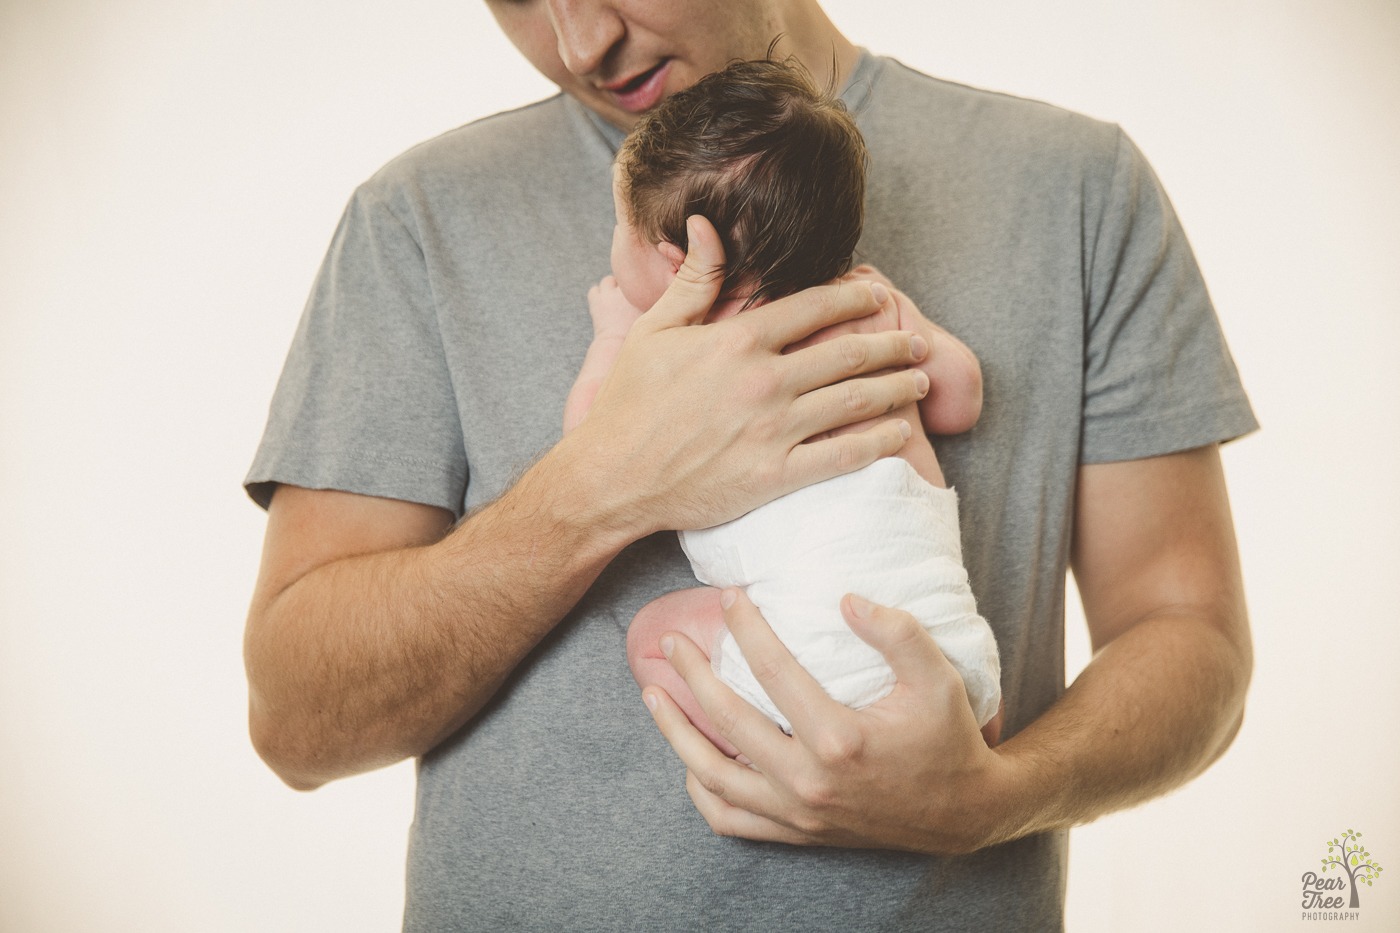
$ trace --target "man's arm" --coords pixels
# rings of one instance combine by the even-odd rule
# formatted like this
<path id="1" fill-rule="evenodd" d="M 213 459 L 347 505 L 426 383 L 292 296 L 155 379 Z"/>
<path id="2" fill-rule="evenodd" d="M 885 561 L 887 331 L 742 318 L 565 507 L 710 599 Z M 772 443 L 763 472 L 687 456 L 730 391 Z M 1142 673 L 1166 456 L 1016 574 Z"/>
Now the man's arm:
<path id="1" fill-rule="evenodd" d="M 1081 472 L 1072 560 L 1095 645 L 1095 657 L 1062 698 L 1040 718 L 994 750 L 980 742 L 959 677 L 910 614 L 848 600 L 842 607 L 854 631 L 883 652 L 896 672 L 896 692 L 867 710 L 852 712 L 824 697 L 741 595 L 734 599 L 725 620 L 766 689 L 795 725 L 793 737 L 784 736 L 713 677 L 699 652 L 682 637 L 670 638 L 671 659 L 721 733 L 755 763 L 754 770 L 735 763 L 706 744 L 662 692 L 651 687 L 645 694 L 660 727 L 689 768 L 688 788 L 715 832 L 797 843 L 908 849 L 943 854 L 963 853 L 1032 833 L 1082 823 L 1165 792 L 1198 774 L 1225 750 L 1240 725 L 1252 659 L 1235 543 L 1217 448 L 1212 447 L 1139 461 L 1087 466 Z"/>
<path id="2" fill-rule="evenodd" d="M 1080 746 L 1056 768 L 1061 795 L 1039 808 L 1046 827 L 1078 824 L 1165 793 L 1200 773 L 1224 753 L 1241 726 L 1253 659 L 1238 553 L 1218 447 L 1210 446 L 1169 456 L 1081 467 L 1077 493 L 1072 565 L 1091 635 L 1093 659 L 1058 703 L 1025 732 L 1022 746 L 1014 750 L 1031 769 L 1044 769 L 1062 741 Z"/>
<path id="3" fill-rule="evenodd" d="M 271 502 L 263 559 L 245 635 L 251 737 L 260 756 L 290 785 L 301 790 L 424 753 L 475 715 L 517 663 L 573 605 L 619 547 L 582 526 L 589 519 L 563 498 L 578 484 L 539 465 L 505 495 L 448 534 L 451 514 L 428 506 L 334 491 L 279 487 Z"/>
<path id="4" fill-rule="evenodd" d="M 894 423 L 806 445 L 806 437 L 911 402 L 921 394 L 910 371 L 849 379 L 918 361 L 909 333 L 855 336 L 785 356 L 782 347 L 823 326 L 871 313 L 885 298 L 865 286 L 821 287 L 721 324 L 696 327 L 717 297 L 722 250 L 712 228 L 702 222 L 691 231 L 692 252 L 672 287 L 631 332 L 587 419 L 536 463 L 511 490 L 449 531 L 446 512 L 408 503 L 282 486 L 273 498 L 262 569 L 248 620 L 245 649 L 250 691 L 250 728 L 259 752 L 288 783 L 301 789 L 426 752 L 475 715 L 520 660 L 557 623 L 621 548 L 657 529 L 704 526 L 728 519 L 792 489 L 862 466 L 901 447 L 906 436 Z"/>

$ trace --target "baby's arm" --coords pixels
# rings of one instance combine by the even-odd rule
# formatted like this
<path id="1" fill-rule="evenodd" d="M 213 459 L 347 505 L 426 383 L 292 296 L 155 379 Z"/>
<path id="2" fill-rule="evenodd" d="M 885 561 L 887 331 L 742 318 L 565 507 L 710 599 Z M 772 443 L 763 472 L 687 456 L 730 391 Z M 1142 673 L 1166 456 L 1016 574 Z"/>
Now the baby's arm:
<path id="1" fill-rule="evenodd" d="M 930 379 L 930 391 L 919 404 L 921 418 L 926 432 L 932 434 L 958 434 L 970 429 L 979 419 L 982 406 L 982 378 L 979 360 L 963 342 L 925 317 L 914 303 L 873 266 L 861 265 L 849 272 L 847 277 L 869 281 L 879 281 L 889 288 L 895 308 L 895 328 L 921 334 L 929 341 L 930 351 L 920 366 Z"/>
<path id="2" fill-rule="evenodd" d="M 632 306 L 622 294 L 613 276 L 609 275 L 589 290 L 587 298 L 594 329 L 594 338 L 588 349 L 582 366 L 565 404 L 563 433 L 567 434 L 583 420 L 598 391 L 616 359 L 622 344 L 632 324 L 641 316 L 642 312 Z"/>

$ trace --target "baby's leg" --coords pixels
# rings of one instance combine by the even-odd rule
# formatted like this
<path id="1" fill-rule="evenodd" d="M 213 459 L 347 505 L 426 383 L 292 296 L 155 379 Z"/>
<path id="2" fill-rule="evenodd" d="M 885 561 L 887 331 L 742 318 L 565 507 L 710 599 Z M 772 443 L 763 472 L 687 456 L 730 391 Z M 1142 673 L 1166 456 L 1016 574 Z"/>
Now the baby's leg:
<path id="1" fill-rule="evenodd" d="M 734 757 L 739 751 L 717 733 L 685 682 L 677 673 L 661 651 L 660 639 L 666 632 L 677 632 L 686 636 L 710 658 L 725 629 L 718 588 L 698 587 L 673 592 L 650 602 L 639 611 L 630 624 L 627 637 L 627 656 L 629 665 L 638 684 L 643 687 L 654 684 L 663 688 L 680 707 L 695 726 L 726 755 Z"/>

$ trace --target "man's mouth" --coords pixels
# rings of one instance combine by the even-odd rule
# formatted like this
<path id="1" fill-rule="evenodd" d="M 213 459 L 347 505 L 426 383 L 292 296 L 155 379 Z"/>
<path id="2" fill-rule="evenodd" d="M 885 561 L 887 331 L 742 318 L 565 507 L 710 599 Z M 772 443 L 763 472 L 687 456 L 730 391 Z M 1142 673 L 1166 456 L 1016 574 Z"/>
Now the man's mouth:
<path id="1" fill-rule="evenodd" d="M 664 59 L 655 66 L 630 78 L 602 86 L 602 90 L 606 91 L 621 109 L 630 113 L 640 113 L 646 111 L 659 102 L 664 93 L 665 80 L 669 69 L 670 59 Z"/>

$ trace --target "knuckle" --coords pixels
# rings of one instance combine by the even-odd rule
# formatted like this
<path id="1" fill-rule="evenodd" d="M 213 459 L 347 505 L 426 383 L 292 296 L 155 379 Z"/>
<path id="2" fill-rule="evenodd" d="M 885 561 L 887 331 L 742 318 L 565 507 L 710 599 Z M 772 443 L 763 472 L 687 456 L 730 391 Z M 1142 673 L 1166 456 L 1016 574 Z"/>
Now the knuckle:
<path id="1" fill-rule="evenodd" d="M 749 466 L 743 484 L 747 488 L 761 490 L 770 490 L 784 485 L 788 480 L 787 466 L 782 458 L 762 458 Z"/>
<path id="2" fill-rule="evenodd" d="M 887 414 L 902 406 L 919 400 L 922 394 L 918 391 L 916 378 L 905 372 L 891 374 L 889 378 L 881 383 L 881 414 Z"/>
<path id="3" fill-rule="evenodd" d="M 843 362 L 848 372 L 853 373 L 861 372 L 869 358 L 867 344 L 854 334 L 848 334 L 838 338 L 836 342 Z"/>
<path id="4" fill-rule="evenodd" d="M 844 727 L 834 727 L 824 730 L 816 739 L 814 753 L 820 761 L 829 766 L 836 767 L 849 765 L 860 757 L 864 742 L 858 730 Z"/>
<path id="5" fill-rule="evenodd" d="M 781 387 L 782 380 L 778 373 L 767 366 L 756 371 L 749 376 L 750 381 L 749 390 L 760 398 L 771 398 L 777 395 Z"/>
<path id="6" fill-rule="evenodd" d="M 769 489 L 777 487 L 786 482 L 788 478 L 787 471 L 784 464 L 775 460 L 765 462 L 759 466 L 755 474 L 760 488 Z"/>
<path id="7" fill-rule="evenodd" d="M 820 831 L 823 825 L 820 813 L 831 804 L 833 794 L 832 787 L 827 779 L 817 774 L 805 774 L 794 781 L 792 790 L 796 798 L 806 810 L 798 819 L 808 824 L 796 826 L 802 831 L 809 833 Z"/>
<path id="8" fill-rule="evenodd" d="M 719 734 L 727 738 L 731 738 L 735 735 L 738 724 L 738 717 L 734 709 L 727 705 L 715 711 L 711 718 L 712 723 Z"/>
<path id="9" fill-rule="evenodd" d="M 792 828 L 802 835 L 817 839 L 821 838 L 828 828 L 825 820 L 812 813 L 801 813 L 794 816 L 791 822 Z"/>
<path id="10" fill-rule="evenodd" d="M 715 328 L 719 339 L 721 351 L 731 356 L 745 356 L 751 354 L 761 347 L 761 339 L 759 334 L 741 315 L 723 322 L 723 326 Z"/>
<path id="11" fill-rule="evenodd" d="M 839 311 L 839 304 L 837 298 L 837 292 L 831 289 L 820 288 L 809 291 L 814 308 L 821 320 L 831 320 Z"/>
<path id="12" fill-rule="evenodd" d="M 886 424 L 884 434 L 878 438 L 879 447 L 875 453 L 875 458 L 897 454 L 905 446 L 908 441 L 896 422 L 891 421 Z M 918 424 L 910 424 L 911 432 L 919 429 Z"/>
<path id="13" fill-rule="evenodd" d="M 770 426 L 771 419 L 762 414 L 768 410 L 764 406 L 778 393 L 779 381 L 776 375 L 768 371 L 759 369 L 744 374 L 736 379 L 733 390 L 736 399 L 749 414 L 751 424 L 766 431 Z"/>
<path id="14" fill-rule="evenodd" d="M 748 659 L 751 671 L 760 684 L 773 684 L 781 678 L 783 668 L 770 656 L 763 655 Z"/>
<path id="15" fill-rule="evenodd" d="M 831 467 L 840 473 L 850 472 L 864 465 L 866 458 L 859 435 L 843 435 L 836 444 L 831 445 Z"/>
<path id="16" fill-rule="evenodd" d="M 887 651 L 901 654 L 923 649 L 926 641 L 932 637 L 913 615 L 903 610 L 883 607 L 883 613 L 877 612 L 876 621 L 880 623 L 884 630 L 882 639 Z"/>
<path id="17" fill-rule="evenodd" d="M 687 255 L 677 271 L 676 280 L 687 285 L 703 285 L 712 276 L 712 270 L 709 266 L 692 255 Z"/>
<path id="18" fill-rule="evenodd" d="M 849 381 L 842 384 L 842 404 L 845 411 L 852 413 L 864 413 L 867 403 L 866 391 L 860 383 L 853 381 Z"/>
<path id="19" fill-rule="evenodd" d="M 896 615 L 892 617 L 891 632 L 889 639 L 890 650 L 898 652 L 905 652 L 921 646 L 925 633 L 924 629 L 913 619 Z"/>
<path id="20" fill-rule="evenodd" d="M 736 831 L 724 821 L 724 809 L 715 805 L 710 797 L 706 796 L 702 783 L 697 777 L 694 771 L 688 771 L 686 778 L 686 790 L 697 810 L 709 826 L 712 832 L 717 835 L 726 836 L 734 835 Z"/>
<path id="21" fill-rule="evenodd" d="M 950 665 L 946 676 L 939 679 L 937 688 L 940 698 L 952 708 L 969 702 L 965 683 L 961 675 Z"/>
<path id="22" fill-rule="evenodd" d="M 727 838 L 737 838 L 739 833 L 736 827 L 731 826 L 726 823 L 721 821 L 716 815 L 707 815 L 704 816 L 711 831 L 715 836 Z"/>
<path id="23" fill-rule="evenodd" d="M 717 798 L 723 799 L 725 794 L 725 784 L 718 774 L 708 770 L 701 772 L 692 770 L 691 775 L 702 789 L 709 794 Z"/>

